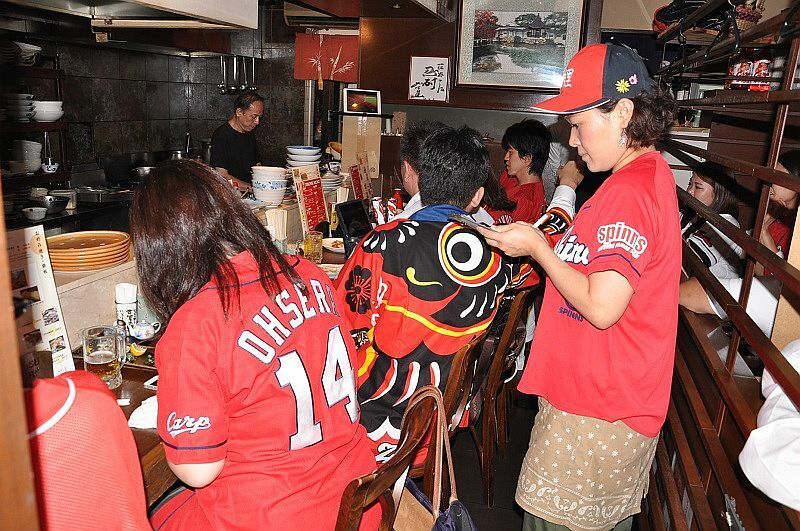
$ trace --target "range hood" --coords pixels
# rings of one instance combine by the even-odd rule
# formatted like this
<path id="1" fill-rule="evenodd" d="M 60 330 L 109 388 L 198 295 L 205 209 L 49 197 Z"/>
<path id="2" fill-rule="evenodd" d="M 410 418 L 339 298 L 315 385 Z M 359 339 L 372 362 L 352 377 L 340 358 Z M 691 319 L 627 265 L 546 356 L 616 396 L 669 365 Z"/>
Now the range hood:
<path id="1" fill-rule="evenodd" d="M 92 27 L 98 31 L 120 28 L 135 29 L 238 29 L 244 28 L 258 29 L 258 0 L 230 0 L 218 1 L 196 0 L 5 0 L 26 8 L 78 16 L 90 19 Z"/>

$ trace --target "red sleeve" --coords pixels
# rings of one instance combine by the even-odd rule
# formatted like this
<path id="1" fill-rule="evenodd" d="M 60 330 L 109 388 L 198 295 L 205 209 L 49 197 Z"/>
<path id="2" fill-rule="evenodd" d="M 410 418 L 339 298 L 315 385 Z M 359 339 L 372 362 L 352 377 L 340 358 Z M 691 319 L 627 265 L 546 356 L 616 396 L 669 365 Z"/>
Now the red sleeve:
<path id="1" fill-rule="evenodd" d="M 201 302 L 194 298 L 175 313 L 156 349 L 156 358 L 159 375 L 158 386 L 158 432 L 163 442 L 167 459 L 174 464 L 214 462 L 225 458 L 227 451 L 228 423 L 223 392 L 217 377 L 217 351 L 225 347 L 218 344 L 218 325 L 225 321 L 216 321 L 210 312 L 194 312 L 186 305 L 201 306 Z"/>
<path id="2" fill-rule="evenodd" d="M 626 278 L 635 291 L 642 273 L 652 258 L 652 244 L 657 233 L 646 204 L 647 199 L 638 191 L 628 186 L 618 185 L 618 190 L 606 195 L 606 200 L 599 204 L 594 204 L 593 208 L 602 213 L 595 229 L 594 247 L 586 274 L 611 270 L 618 272 Z"/>

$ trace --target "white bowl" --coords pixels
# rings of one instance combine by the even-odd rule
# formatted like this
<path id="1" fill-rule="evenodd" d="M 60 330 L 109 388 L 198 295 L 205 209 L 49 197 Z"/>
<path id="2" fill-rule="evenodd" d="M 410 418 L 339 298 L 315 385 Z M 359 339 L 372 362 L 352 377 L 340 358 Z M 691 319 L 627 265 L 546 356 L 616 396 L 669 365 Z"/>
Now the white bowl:
<path id="1" fill-rule="evenodd" d="M 287 159 L 286 161 L 287 165 L 291 167 L 310 166 L 319 166 L 313 162 L 293 161 L 294 160 Z"/>
<path id="2" fill-rule="evenodd" d="M 302 162 L 315 162 L 321 160 L 321 154 L 313 155 L 299 155 L 289 154 L 287 159 Z"/>
<path id="3" fill-rule="evenodd" d="M 43 101 L 35 100 L 31 102 L 36 106 L 41 109 L 48 109 L 61 110 L 63 105 L 63 101 Z"/>
<path id="4" fill-rule="evenodd" d="M 63 110 L 38 110 L 33 113 L 34 115 L 33 120 L 39 122 L 53 122 L 61 118 L 64 114 Z"/>
<path id="5" fill-rule="evenodd" d="M 32 100 L 34 95 L 33 94 L 15 93 L 1 93 L 0 97 L 7 99 L 16 100 Z"/>
<path id="6" fill-rule="evenodd" d="M 253 184 L 253 189 L 266 190 L 281 190 L 286 188 L 286 181 L 277 181 L 259 180 L 253 179 L 252 186 Z"/>
<path id="7" fill-rule="evenodd" d="M 26 160 L 25 162 L 26 168 L 26 172 L 29 173 L 38 171 L 41 166 L 41 160 L 39 159 L 34 159 L 30 160 Z"/>
<path id="8" fill-rule="evenodd" d="M 256 200 L 270 204 L 278 204 L 282 202 L 285 195 L 285 190 L 266 191 L 264 190 L 254 189 L 253 193 L 256 199 Z"/>
<path id="9" fill-rule="evenodd" d="M 297 145 L 293 146 L 287 146 L 287 152 L 294 155 L 315 155 L 320 153 L 321 149 L 317 147 L 313 146 L 302 146 Z"/>
<path id="10" fill-rule="evenodd" d="M 30 197 L 40 197 L 48 195 L 48 190 L 47 188 L 39 187 L 32 187 L 30 190 Z"/>
<path id="11" fill-rule="evenodd" d="M 29 207 L 22 209 L 23 215 L 29 220 L 33 221 L 37 221 L 42 219 L 46 216 L 47 209 L 42 207 Z"/>
<path id="12" fill-rule="evenodd" d="M 24 112 L 31 111 L 35 110 L 35 106 L 32 102 L 30 103 L 25 103 L 31 100 L 13 100 L 0 103 L 0 107 L 4 108 L 7 111 L 16 112 Z"/>
<path id="13" fill-rule="evenodd" d="M 272 173 L 285 174 L 286 172 L 285 168 L 281 167 L 265 166 L 252 166 L 251 169 L 253 173 Z"/>
<path id="14" fill-rule="evenodd" d="M 42 164 L 41 167 L 44 173 L 53 173 L 57 171 L 59 166 L 59 163 L 54 163 L 50 164 Z"/>

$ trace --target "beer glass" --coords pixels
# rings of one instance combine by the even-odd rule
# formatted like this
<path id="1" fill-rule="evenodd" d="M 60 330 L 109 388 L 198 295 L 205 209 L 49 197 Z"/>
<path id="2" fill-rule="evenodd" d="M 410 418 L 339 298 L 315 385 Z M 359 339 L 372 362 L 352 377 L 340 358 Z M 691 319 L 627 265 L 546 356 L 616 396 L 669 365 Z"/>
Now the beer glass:
<path id="1" fill-rule="evenodd" d="M 303 244 L 303 255 L 309 260 L 317 264 L 322 263 L 323 250 L 322 243 L 322 233 L 318 231 L 310 231 L 305 234 L 305 238 Z"/>
<path id="2" fill-rule="evenodd" d="M 85 370 L 94 374 L 104 381 L 110 389 L 115 389 L 121 385 L 122 381 L 121 370 L 124 353 L 124 339 L 120 341 L 120 333 L 117 328 L 109 326 L 96 326 L 83 329 L 82 334 L 83 357 Z"/>

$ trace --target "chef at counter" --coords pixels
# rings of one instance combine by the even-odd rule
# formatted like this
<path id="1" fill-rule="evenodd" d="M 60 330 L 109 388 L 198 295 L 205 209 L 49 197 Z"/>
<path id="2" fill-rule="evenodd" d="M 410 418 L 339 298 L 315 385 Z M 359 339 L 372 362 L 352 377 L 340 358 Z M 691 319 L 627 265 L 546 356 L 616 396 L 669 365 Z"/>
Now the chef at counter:
<path id="1" fill-rule="evenodd" d="M 249 187 L 251 179 L 250 174 L 250 168 L 255 165 L 259 165 L 261 160 L 253 130 L 257 127 L 264 113 L 264 98 L 255 92 L 249 91 L 239 95 L 234 102 L 234 113 L 229 120 L 216 129 L 212 136 L 211 155 L 211 166 L 215 167 L 220 173 L 228 179 L 235 179 L 241 188 Z"/>

